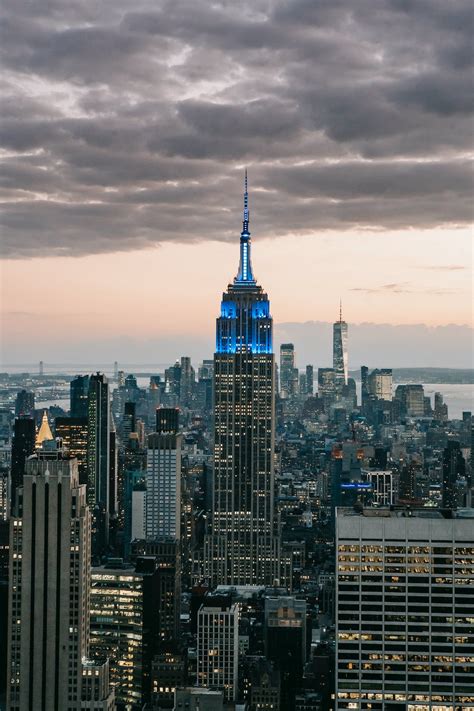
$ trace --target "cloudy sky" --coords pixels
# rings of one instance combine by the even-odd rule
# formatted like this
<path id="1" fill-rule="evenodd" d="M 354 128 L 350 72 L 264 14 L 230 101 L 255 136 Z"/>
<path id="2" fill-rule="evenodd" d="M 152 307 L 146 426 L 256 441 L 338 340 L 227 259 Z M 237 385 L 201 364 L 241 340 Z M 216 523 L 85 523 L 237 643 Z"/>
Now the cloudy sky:
<path id="1" fill-rule="evenodd" d="M 164 362 L 187 351 L 197 357 L 210 354 L 220 294 L 237 269 L 243 166 L 249 170 L 255 272 L 271 297 L 278 338 L 294 333 L 308 359 L 314 338 L 314 363 L 330 360 L 315 324 L 334 320 L 342 296 L 345 315 L 357 333 L 368 322 L 379 336 L 371 340 L 370 364 L 391 365 L 390 332 L 406 343 L 399 364 L 470 365 L 469 347 L 459 353 L 448 324 L 457 325 L 460 344 L 467 344 L 472 323 L 472 36 L 471 0 L 252 0 L 240 2 L 199 0 L 4 0 L 0 44 L 3 56 L 1 149 L 2 153 L 2 362 L 92 362 L 107 359 Z M 426 338 L 409 339 L 415 324 Z"/>

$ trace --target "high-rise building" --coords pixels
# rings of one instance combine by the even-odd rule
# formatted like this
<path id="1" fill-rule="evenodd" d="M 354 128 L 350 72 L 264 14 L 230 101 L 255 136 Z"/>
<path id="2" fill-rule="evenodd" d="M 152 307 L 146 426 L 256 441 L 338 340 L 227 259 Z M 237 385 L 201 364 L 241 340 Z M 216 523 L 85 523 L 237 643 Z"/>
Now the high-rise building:
<path id="1" fill-rule="evenodd" d="M 318 394 L 320 398 L 330 399 L 334 397 L 335 393 L 335 372 L 333 368 L 318 368 Z"/>
<path id="2" fill-rule="evenodd" d="M 101 553 L 107 545 L 109 533 L 110 472 L 111 468 L 111 416 L 109 396 L 109 385 L 105 375 L 98 373 L 89 378 L 88 405 L 87 463 L 87 498 L 93 517 L 93 553 Z"/>
<path id="3" fill-rule="evenodd" d="M 376 708 L 386 711 L 393 709 L 404 711 L 443 709 L 468 709 L 474 705 L 474 651 L 472 633 L 472 587 L 474 583 L 474 550 L 472 509 L 469 518 L 444 518 L 438 510 L 364 509 L 359 513 L 351 509 L 338 509 L 336 529 L 337 573 L 336 666 L 336 694 L 338 710 Z"/>
<path id="4" fill-rule="evenodd" d="M 34 453 L 36 436 L 34 419 L 27 417 L 15 418 L 12 445 L 11 468 L 11 489 L 12 509 L 15 507 L 17 498 L 17 489 L 23 485 L 23 479 L 25 468 L 26 459 Z"/>
<path id="5" fill-rule="evenodd" d="M 335 378 L 336 388 L 339 389 L 348 384 L 348 326 L 346 322 L 342 320 L 342 305 L 341 303 L 339 319 L 333 325 L 333 367 Z"/>
<path id="6" fill-rule="evenodd" d="M 70 413 L 71 417 L 88 417 L 88 404 L 89 382 L 89 376 L 87 375 L 82 376 L 78 375 L 70 382 Z"/>
<path id="7" fill-rule="evenodd" d="M 298 371 L 295 367 L 295 357 L 294 344 L 290 343 L 286 343 L 280 345 L 280 367 L 279 371 L 280 375 L 280 394 L 282 398 L 290 397 L 297 392 L 298 384 Z"/>
<path id="8" fill-rule="evenodd" d="M 273 661 L 276 668 L 281 674 L 281 707 L 285 709 L 292 709 L 295 691 L 301 683 L 303 670 L 307 655 L 307 605 L 305 600 L 300 600 L 292 596 L 279 596 L 265 598 L 265 652 L 267 659 Z"/>
<path id="9" fill-rule="evenodd" d="M 368 378 L 369 370 L 367 366 L 361 366 L 361 405 L 363 412 L 367 405 L 369 398 L 370 393 L 369 392 Z"/>
<path id="10" fill-rule="evenodd" d="M 182 437 L 178 430 L 178 411 L 174 408 L 159 408 L 157 412 L 157 432 L 148 435 L 146 484 L 147 488 L 146 499 L 146 536 L 151 539 L 163 536 L 175 539 L 180 539 L 181 505 L 181 459 Z"/>
<path id="11" fill-rule="evenodd" d="M 272 344 L 272 320 L 268 298 L 254 278 L 250 254 L 251 244 L 249 227 L 248 196 L 246 184 L 244 199 L 244 218 L 240 241 L 240 261 L 238 274 L 223 295 L 220 315 L 217 319 L 216 351 L 214 357 L 214 482 L 211 538 L 206 541 L 205 559 L 208 566 L 206 573 L 213 583 L 232 584 L 272 584 L 278 575 L 278 542 L 275 536 L 274 499 L 275 387 L 274 375 L 275 371 Z"/>
<path id="12" fill-rule="evenodd" d="M 157 612 L 157 603 L 159 595 L 158 580 L 159 576 L 154 557 L 137 559 L 136 569 L 122 565 L 114 568 L 112 564 L 92 568 L 90 601 L 91 613 L 91 657 L 98 660 L 105 658 L 109 659 L 111 684 L 115 689 L 115 694 L 119 707 L 133 711 L 140 711 L 149 699 L 150 691 L 151 660 L 157 648 L 159 618 Z"/>
<path id="13" fill-rule="evenodd" d="M 104 684 L 101 698 L 96 697 L 94 706 L 81 701 L 83 680 L 83 661 L 87 659 L 89 638 L 90 524 L 85 487 L 80 485 L 76 459 L 64 459 L 61 451 L 51 451 L 28 459 L 14 517 L 11 521 L 9 618 L 10 646 L 8 668 L 7 708 L 11 711 L 62 709 L 69 711 L 84 709 L 113 709 L 113 700 Z"/>
<path id="14" fill-rule="evenodd" d="M 132 559 L 136 559 L 140 556 L 151 556 L 155 559 L 159 578 L 158 586 L 159 590 L 155 605 L 159 620 L 159 628 L 158 633 L 160 649 L 166 650 L 172 648 L 177 641 L 179 624 L 181 579 L 180 551 L 179 542 L 169 538 L 159 538 L 154 540 L 136 541 L 132 542 Z"/>
<path id="15" fill-rule="evenodd" d="M 195 385 L 195 371 L 191 364 L 191 358 L 182 356 L 180 363 L 180 404 L 184 407 L 189 407 L 191 406 Z"/>
<path id="16" fill-rule="evenodd" d="M 207 597 L 198 613 L 197 658 L 197 686 L 224 692 L 224 700 L 228 702 L 236 700 L 238 688 L 238 635 L 239 607 L 237 603 L 225 602 L 217 598 Z"/>
<path id="17" fill-rule="evenodd" d="M 399 401 L 400 405 L 401 414 L 410 417 L 423 417 L 425 412 L 424 391 L 423 385 L 419 384 L 402 384 L 397 386 L 395 393 L 396 400 Z"/>
<path id="18" fill-rule="evenodd" d="M 305 370 L 306 382 L 306 394 L 312 396 L 314 392 L 314 372 L 313 365 L 307 365 Z"/>
<path id="19" fill-rule="evenodd" d="M 55 420 L 55 431 L 56 437 L 60 438 L 64 447 L 68 452 L 70 456 L 77 459 L 78 463 L 80 484 L 87 484 L 87 436 L 88 430 L 87 417 L 74 417 L 57 417 Z"/>
<path id="20" fill-rule="evenodd" d="M 390 401 L 392 400 L 392 384 L 393 378 L 392 373 L 392 369 L 374 369 L 368 377 L 368 388 L 369 394 L 376 398 L 376 399 Z"/>
<path id="21" fill-rule="evenodd" d="M 15 402 L 15 417 L 28 417 L 33 418 L 35 413 L 35 397 L 34 392 L 24 390 L 20 390 L 17 394 Z"/>
<path id="22" fill-rule="evenodd" d="M 444 401 L 443 395 L 439 392 L 435 392 L 434 397 L 434 419 L 440 422 L 446 422 L 448 419 L 448 408 Z"/>
<path id="23" fill-rule="evenodd" d="M 451 440 L 443 451 L 443 465 L 442 498 L 442 504 L 443 508 L 453 509 L 457 508 L 458 502 L 457 503 L 456 488 L 457 480 L 464 477 L 466 469 L 465 462 L 461 449 L 459 441 Z"/>

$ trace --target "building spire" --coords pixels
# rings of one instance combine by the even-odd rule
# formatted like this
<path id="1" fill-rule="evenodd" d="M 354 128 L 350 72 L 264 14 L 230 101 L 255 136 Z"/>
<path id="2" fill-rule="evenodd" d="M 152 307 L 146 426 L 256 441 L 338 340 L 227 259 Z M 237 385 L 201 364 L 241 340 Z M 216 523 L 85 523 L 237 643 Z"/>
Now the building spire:
<path id="1" fill-rule="evenodd" d="M 340 298 L 340 302 L 339 319 L 340 324 L 342 321 L 342 298 Z"/>
<path id="2" fill-rule="evenodd" d="M 240 257 L 239 270 L 234 282 L 241 284 L 246 283 L 255 284 L 255 280 L 253 276 L 250 251 L 251 245 L 249 226 L 248 189 L 248 180 L 247 169 L 245 169 L 244 186 L 244 199 L 243 222 L 243 226 L 240 238 Z"/>
<path id="3" fill-rule="evenodd" d="M 249 220 L 248 197 L 248 181 L 247 168 L 245 169 L 244 188 L 244 201 L 243 224 L 243 228 L 242 233 L 250 234 L 249 231 Z"/>

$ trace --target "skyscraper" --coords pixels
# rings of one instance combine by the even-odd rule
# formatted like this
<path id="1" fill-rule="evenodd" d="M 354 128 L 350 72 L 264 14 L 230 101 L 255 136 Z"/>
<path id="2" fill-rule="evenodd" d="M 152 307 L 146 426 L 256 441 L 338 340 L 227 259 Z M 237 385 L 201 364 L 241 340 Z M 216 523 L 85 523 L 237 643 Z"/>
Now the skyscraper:
<path id="1" fill-rule="evenodd" d="M 306 388 L 306 394 L 312 396 L 314 391 L 314 372 L 313 365 L 307 365 L 305 370 Z"/>
<path id="2" fill-rule="evenodd" d="M 159 408 L 157 412 L 157 432 L 148 435 L 146 485 L 147 483 L 146 504 L 146 537 L 152 539 L 161 536 L 169 537 L 176 540 L 180 538 L 181 500 L 181 458 L 182 436 L 178 431 L 178 410 L 174 408 Z"/>
<path id="3" fill-rule="evenodd" d="M 16 418 L 14 424 L 14 431 L 12 443 L 11 472 L 11 487 L 12 509 L 15 507 L 18 487 L 22 486 L 26 460 L 29 456 L 33 454 L 35 449 L 35 424 L 33 419 L 28 417 Z"/>
<path id="4" fill-rule="evenodd" d="M 285 343 L 280 345 L 280 391 L 281 397 L 285 398 L 289 397 L 295 393 L 298 385 L 298 372 L 295 366 L 295 357 L 294 344 L 290 343 Z"/>
<path id="5" fill-rule="evenodd" d="M 388 401 L 392 400 L 392 381 L 393 383 L 392 369 L 375 369 L 369 374 L 367 383 L 369 394 L 378 399 Z"/>
<path id="6" fill-rule="evenodd" d="M 67 450 L 70 456 L 76 458 L 78 462 L 80 484 L 87 484 L 87 438 L 88 428 L 87 417 L 57 417 L 55 420 L 55 433 L 58 438 L 61 438 L 63 445 Z"/>
<path id="7" fill-rule="evenodd" d="M 11 523 L 9 614 L 9 635 L 10 641 L 7 707 L 10 711 L 22 711 L 60 709 L 75 711 L 81 709 L 112 709 L 114 705 L 105 680 L 100 693 L 81 706 L 84 669 L 88 655 L 89 635 L 90 519 L 86 501 L 85 486 L 79 484 L 76 460 L 64 459 L 60 451 L 37 454 L 28 460 L 17 509 Z M 101 674 L 101 665 L 94 667 L 94 676 Z"/>
<path id="8" fill-rule="evenodd" d="M 207 540 L 206 560 L 210 565 L 207 572 L 213 583 L 234 584 L 272 584 L 277 573 L 278 555 L 274 516 L 274 477 L 275 401 L 274 358 L 272 346 L 272 322 L 268 297 L 254 279 L 251 263 L 247 179 L 245 183 L 243 227 L 240 238 L 240 262 L 237 276 L 223 295 L 220 315 L 217 319 L 216 350 L 214 357 L 214 490 L 212 522 L 212 538 Z"/>
<path id="9" fill-rule="evenodd" d="M 465 476 L 465 461 L 463 457 L 459 441 L 452 440 L 448 442 L 446 447 L 443 451 L 443 472 L 442 505 L 445 508 L 451 508 L 453 509 L 457 507 L 456 486 L 457 479 Z"/>
<path id="10" fill-rule="evenodd" d="M 412 711 L 430 711 L 436 709 L 467 709 L 474 704 L 474 692 L 471 589 L 474 581 L 473 512 L 445 519 L 438 510 L 370 509 L 357 513 L 352 509 L 337 509 L 336 540 L 337 561 L 336 678 L 337 709 L 370 709 Z"/>
<path id="11" fill-rule="evenodd" d="M 110 489 L 111 449 L 110 433 L 111 429 L 111 417 L 109 397 L 109 385 L 105 375 L 98 373 L 91 376 L 89 381 L 88 402 L 87 466 L 87 498 L 93 517 L 93 551 L 98 553 L 102 551 L 108 541 Z"/>
<path id="12" fill-rule="evenodd" d="M 88 413 L 89 376 L 87 375 L 82 376 L 78 375 L 70 382 L 70 411 L 71 417 L 87 417 Z"/>
<path id="13" fill-rule="evenodd" d="M 239 610 L 237 603 L 228 603 L 210 597 L 205 600 L 198 613 L 197 658 L 197 684 L 210 689 L 223 691 L 225 701 L 235 701 L 237 696 L 238 666 L 238 632 Z"/>
<path id="14" fill-rule="evenodd" d="M 348 384 L 348 327 L 346 322 L 342 320 L 342 305 L 341 303 L 340 310 L 339 320 L 333 324 L 333 367 L 335 375 L 335 383 L 338 390 L 343 386 Z"/>
<path id="15" fill-rule="evenodd" d="M 91 610 L 91 632 L 90 636 L 91 656 L 97 660 L 109 658 L 111 685 L 115 687 L 115 693 L 119 707 L 136 711 L 140 710 L 149 699 L 151 663 L 158 641 L 159 619 L 157 608 L 159 597 L 159 574 L 154 557 L 138 558 L 136 569 L 122 565 L 115 567 L 111 565 L 92 567 L 91 574 L 90 606 Z"/>
<path id="16" fill-rule="evenodd" d="M 17 393 L 15 404 L 15 413 L 16 417 L 34 417 L 35 409 L 35 397 L 34 393 L 26 390 L 22 390 Z"/>

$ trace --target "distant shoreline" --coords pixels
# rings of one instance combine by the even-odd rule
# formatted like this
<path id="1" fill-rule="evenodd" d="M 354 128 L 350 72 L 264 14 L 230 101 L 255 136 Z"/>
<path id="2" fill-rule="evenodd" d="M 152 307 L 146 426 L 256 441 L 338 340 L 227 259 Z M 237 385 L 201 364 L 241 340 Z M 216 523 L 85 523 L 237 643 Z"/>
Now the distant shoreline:
<path id="1" fill-rule="evenodd" d="M 425 384 L 474 384 L 474 369 L 442 368 L 430 367 L 422 368 L 392 368 L 394 383 L 417 383 L 421 382 Z M 360 379 L 360 370 L 349 370 L 350 376 Z"/>

